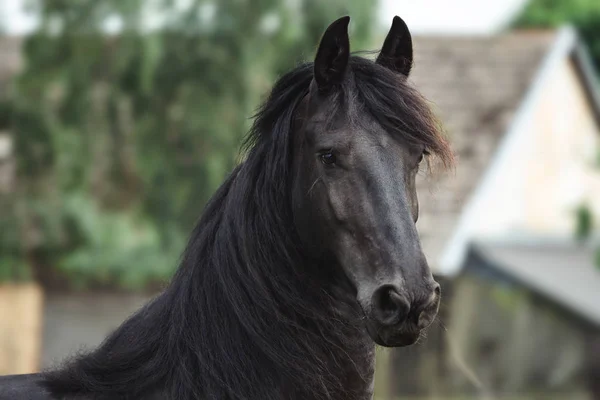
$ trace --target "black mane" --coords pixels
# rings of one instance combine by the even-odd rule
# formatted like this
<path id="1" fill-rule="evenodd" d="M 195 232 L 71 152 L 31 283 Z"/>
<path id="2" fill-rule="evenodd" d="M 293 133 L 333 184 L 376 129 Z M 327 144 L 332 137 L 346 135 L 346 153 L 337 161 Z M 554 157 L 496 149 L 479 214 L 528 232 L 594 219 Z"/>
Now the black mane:
<path id="1" fill-rule="evenodd" d="M 327 399 L 344 392 L 346 399 L 353 399 L 353 386 L 363 387 L 372 374 L 371 358 L 363 360 L 366 353 L 372 357 L 373 342 L 365 335 L 352 291 L 302 248 L 293 222 L 291 197 L 293 144 L 292 129 L 297 107 L 308 92 L 313 75 L 311 63 L 306 63 L 286 74 L 275 85 L 270 96 L 259 111 L 247 140 L 247 157 L 231 174 L 209 202 L 192 234 L 178 270 L 167 289 L 122 325 L 96 351 L 76 357 L 59 370 L 45 373 L 45 384 L 55 394 L 81 394 L 110 399 L 147 397 L 156 391 L 172 399 L 279 399 L 283 389 L 308 399 Z M 412 87 L 396 75 L 370 61 L 351 56 L 349 65 L 357 102 L 392 134 L 400 135 L 407 141 L 423 144 L 432 153 L 449 163 L 450 153 L 426 104 Z M 342 380 L 349 375 L 361 384 Z"/>

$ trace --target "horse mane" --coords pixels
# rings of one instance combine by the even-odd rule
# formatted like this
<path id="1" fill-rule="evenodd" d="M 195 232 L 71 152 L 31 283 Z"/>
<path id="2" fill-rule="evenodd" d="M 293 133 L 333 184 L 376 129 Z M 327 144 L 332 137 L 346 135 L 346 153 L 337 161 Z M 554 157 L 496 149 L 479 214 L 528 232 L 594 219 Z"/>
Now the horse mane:
<path id="1" fill-rule="evenodd" d="M 327 399 L 338 393 L 346 393 L 346 399 L 353 399 L 351 390 L 339 376 L 339 370 L 350 369 L 367 379 L 373 367 L 361 365 L 361 358 L 372 351 L 372 342 L 364 333 L 354 294 L 345 282 L 339 282 L 303 249 L 294 225 L 291 199 L 293 143 L 293 128 L 296 109 L 308 93 L 312 77 L 312 62 L 299 66 L 279 79 L 267 100 L 259 110 L 245 143 L 246 158 L 230 175 L 210 200 L 192 233 L 175 275 L 165 291 L 127 320 L 94 351 L 71 358 L 62 368 L 44 373 L 44 384 L 54 395 L 79 394 L 101 399 L 148 398 L 149 393 L 158 392 L 168 399 L 262 399 L 281 398 L 281 389 L 303 394 L 302 398 Z M 368 60 L 354 56 L 350 58 L 349 69 L 354 77 L 357 100 L 385 129 L 411 143 L 419 143 L 446 162 L 451 162 L 451 153 L 426 103 L 412 87 L 396 75 Z"/>

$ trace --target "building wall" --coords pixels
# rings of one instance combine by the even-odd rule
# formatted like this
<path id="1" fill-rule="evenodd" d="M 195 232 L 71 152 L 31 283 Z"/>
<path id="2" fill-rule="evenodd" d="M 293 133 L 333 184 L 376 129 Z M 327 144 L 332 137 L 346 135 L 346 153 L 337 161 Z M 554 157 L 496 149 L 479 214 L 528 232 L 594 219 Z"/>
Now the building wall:
<path id="1" fill-rule="evenodd" d="M 386 349 L 387 358 L 379 357 L 386 354 L 378 354 L 376 397 L 382 400 L 395 400 L 401 398 L 427 398 L 434 399 L 457 398 L 540 399 L 588 399 L 587 354 L 586 341 L 591 331 L 583 322 L 519 286 L 474 274 L 465 274 L 444 285 L 445 289 L 452 288 L 452 293 L 443 303 L 438 323 L 434 324 L 420 344 L 399 349 Z"/>
<path id="2" fill-rule="evenodd" d="M 569 233 L 573 231 L 573 209 L 583 202 L 589 203 L 600 216 L 600 170 L 593 166 L 598 159 L 599 143 L 598 138 L 600 134 L 590 105 L 580 79 L 572 62 L 566 60 L 554 72 L 548 84 L 544 89 L 543 98 L 534 111 L 530 148 L 536 152 L 527 160 L 524 172 L 526 176 L 525 195 L 525 205 L 521 223 L 524 228 L 535 233 Z"/>
<path id="3" fill-rule="evenodd" d="M 586 391 L 586 382 L 584 377 L 585 365 L 585 341 L 588 328 L 581 322 L 521 287 L 470 275 L 461 277 L 455 282 L 456 294 L 452 300 L 448 335 L 452 338 L 454 347 L 446 361 L 451 365 L 449 381 L 451 390 L 478 392 L 483 391 L 494 394 L 539 393 L 572 393 Z M 465 373 L 467 369 L 472 372 L 473 378 Z"/>
<path id="4" fill-rule="evenodd" d="M 485 188 L 485 194 L 477 204 L 474 215 L 470 217 L 469 233 L 471 237 L 486 238 L 495 238 L 518 234 L 567 237 L 573 234 L 575 223 L 574 210 L 579 204 L 588 203 L 596 213 L 600 216 L 600 168 L 594 166 L 598 161 L 599 137 L 600 133 L 589 101 L 585 93 L 582 80 L 570 59 L 565 58 L 548 72 L 535 102 L 529 104 L 516 136 L 511 139 L 509 154 L 504 154 L 501 168 L 494 171 L 493 182 Z"/>
<path id="5" fill-rule="evenodd" d="M 116 328 L 144 304 L 151 299 L 150 295 L 118 293 L 64 293 L 60 294 L 48 293 L 45 298 L 43 322 L 43 331 L 41 355 L 41 369 L 57 366 L 67 358 L 75 355 L 79 352 L 93 349 L 97 346 Z"/>

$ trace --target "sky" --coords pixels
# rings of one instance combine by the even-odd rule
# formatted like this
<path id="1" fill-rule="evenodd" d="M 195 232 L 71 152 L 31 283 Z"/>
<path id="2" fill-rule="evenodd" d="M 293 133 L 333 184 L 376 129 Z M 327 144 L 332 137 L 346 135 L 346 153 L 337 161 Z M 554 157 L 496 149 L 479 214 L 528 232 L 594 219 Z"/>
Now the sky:
<path id="1" fill-rule="evenodd" d="M 527 0 L 380 0 L 379 21 L 382 26 L 389 26 L 394 15 L 398 15 L 406 21 L 412 32 L 423 34 L 443 33 L 448 34 L 489 34 L 501 29 L 523 5 Z M 0 0 L 0 15 L 6 24 L 5 29 L 11 34 L 25 34 L 32 31 L 35 27 L 35 19 L 22 12 L 23 0 Z"/>
<path id="2" fill-rule="evenodd" d="M 453 34 L 489 34 L 503 28 L 511 19 L 525 4 L 527 0 L 380 0 L 379 20 L 389 25 L 394 15 L 398 15 L 405 20 L 412 33 L 434 34 L 438 33 Z"/>

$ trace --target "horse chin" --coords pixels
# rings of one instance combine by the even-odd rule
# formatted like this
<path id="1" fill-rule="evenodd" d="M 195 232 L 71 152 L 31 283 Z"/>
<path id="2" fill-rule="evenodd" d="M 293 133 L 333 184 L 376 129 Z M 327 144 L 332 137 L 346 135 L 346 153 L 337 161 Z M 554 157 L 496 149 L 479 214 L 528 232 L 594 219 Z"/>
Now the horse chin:
<path id="1" fill-rule="evenodd" d="M 409 346 L 416 343 L 420 336 L 421 330 L 415 327 L 405 326 L 408 324 L 403 324 L 399 326 L 387 327 L 379 327 L 375 324 L 367 323 L 367 331 L 372 340 L 378 345 L 385 347 L 402 347 Z"/>

